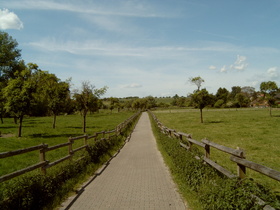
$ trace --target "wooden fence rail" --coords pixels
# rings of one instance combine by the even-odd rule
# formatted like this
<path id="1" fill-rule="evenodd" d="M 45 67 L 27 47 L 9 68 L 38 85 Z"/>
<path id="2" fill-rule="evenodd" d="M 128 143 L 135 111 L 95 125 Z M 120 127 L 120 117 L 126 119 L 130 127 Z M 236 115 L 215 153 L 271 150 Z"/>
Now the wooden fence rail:
<path id="1" fill-rule="evenodd" d="M 82 136 L 70 137 L 67 142 L 52 146 L 49 147 L 47 144 L 43 144 L 19 150 L 11 151 L 0 153 L 0 159 L 6 158 L 27 153 L 38 150 L 39 152 L 39 158 L 40 162 L 36 164 L 14 172 L 9 174 L 4 175 L 0 177 L 0 183 L 11 179 L 26 173 L 34 170 L 40 168 L 42 174 L 46 175 L 47 169 L 67 160 L 71 160 L 74 154 L 79 151 L 88 148 L 88 139 L 94 139 L 94 141 L 107 140 L 113 137 L 120 135 L 123 130 L 139 116 L 140 112 L 133 115 L 122 123 L 117 126 L 116 129 L 109 131 L 105 131 L 97 132 L 93 135 L 88 135 L 86 134 Z M 52 162 L 46 160 L 46 153 L 50 151 L 56 150 L 63 147 L 68 147 L 68 155 Z M 76 149 L 73 149 L 74 141 L 84 139 L 84 144 Z M 104 137 L 107 135 L 107 138 Z"/>

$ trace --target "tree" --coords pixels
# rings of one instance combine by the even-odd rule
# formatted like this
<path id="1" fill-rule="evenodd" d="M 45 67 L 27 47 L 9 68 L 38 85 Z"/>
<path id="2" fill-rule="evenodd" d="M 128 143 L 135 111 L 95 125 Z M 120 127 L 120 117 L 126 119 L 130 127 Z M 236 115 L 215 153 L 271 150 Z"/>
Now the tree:
<path id="1" fill-rule="evenodd" d="M 110 104 L 109 109 L 111 110 L 111 114 L 114 108 L 118 108 L 118 112 L 119 112 L 120 106 L 120 102 L 118 98 L 110 97 L 109 101 L 110 99 Z"/>
<path id="2" fill-rule="evenodd" d="M 18 44 L 16 40 L 11 37 L 8 33 L 0 31 L 0 81 L 6 80 L 4 81 L 6 81 L 10 78 L 14 78 L 14 73 L 18 70 L 20 60 L 21 56 L 21 50 L 18 49 Z"/>
<path id="3" fill-rule="evenodd" d="M 204 82 L 204 78 L 203 80 L 200 76 L 197 77 L 189 78 L 189 81 L 197 86 L 198 89 L 197 89 L 199 92 L 202 82 Z"/>
<path id="4" fill-rule="evenodd" d="M 249 98 L 247 97 L 246 97 L 244 93 L 238 93 L 237 95 L 236 93 L 235 100 L 239 106 L 240 107 L 248 107 L 250 102 Z"/>
<path id="5" fill-rule="evenodd" d="M 203 123 L 203 115 L 202 110 L 208 105 L 212 104 L 213 102 L 213 98 L 214 96 L 208 93 L 208 92 L 204 87 L 204 89 L 197 91 L 199 90 L 193 91 L 195 92 L 191 95 L 192 103 L 197 106 L 200 110 L 200 115 L 201 123 Z"/>
<path id="6" fill-rule="evenodd" d="M 219 101 L 216 105 L 215 107 L 220 107 L 225 104 L 227 103 L 227 99 L 229 94 L 229 91 L 225 88 L 221 88 L 221 87 L 217 90 L 216 97 L 217 101 Z"/>
<path id="7" fill-rule="evenodd" d="M 146 100 L 146 109 L 148 109 L 155 108 L 157 105 L 156 99 L 152 96 L 149 96 L 145 98 Z"/>
<path id="8" fill-rule="evenodd" d="M 31 66 L 27 66 L 25 70 L 18 72 L 15 73 L 15 77 L 14 79 L 10 79 L 6 87 L 4 88 L 3 93 L 4 97 L 6 98 L 5 109 L 17 118 L 19 119 L 18 137 L 21 137 L 22 124 L 24 115 L 28 114 L 30 110 L 32 107 L 32 103 L 34 100 L 33 94 L 35 93 L 36 89 L 36 82 L 34 79 L 34 75 L 32 71 Z"/>
<path id="9" fill-rule="evenodd" d="M 229 98 L 230 100 L 234 100 L 235 96 L 239 93 L 241 92 L 241 87 L 239 86 L 233 86 L 232 89 L 231 93 L 229 94 Z"/>
<path id="10" fill-rule="evenodd" d="M 59 114 L 59 113 L 63 111 L 66 105 L 67 100 L 70 96 L 69 83 L 70 81 L 63 82 L 59 79 L 53 74 L 49 74 L 49 73 L 45 71 L 44 73 L 43 71 L 38 75 L 40 82 L 40 89 L 37 94 L 41 94 L 44 98 L 49 111 L 51 112 L 54 118 L 53 119 L 53 123 L 52 127 L 55 128 L 56 126 L 56 118 Z"/>
<path id="11" fill-rule="evenodd" d="M 89 81 L 85 81 L 83 82 L 82 83 L 82 87 L 81 91 L 75 90 L 74 96 L 77 108 L 80 112 L 83 117 L 83 131 L 85 134 L 86 130 L 86 116 L 88 112 L 88 111 L 92 111 L 98 109 L 98 98 L 102 95 L 106 93 L 107 89 L 107 87 L 106 86 L 102 88 L 98 89 L 95 89 L 95 86 L 91 85 Z"/>
<path id="12" fill-rule="evenodd" d="M 262 82 L 260 85 L 260 89 L 263 94 L 264 99 L 265 99 L 270 107 L 270 116 L 272 116 L 271 112 L 272 108 L 276 101 L 276 97 L 275 99 L 276 94 L 279 90 L 277 84 L 273 81 L 269 81 L 267 82 Z"/>

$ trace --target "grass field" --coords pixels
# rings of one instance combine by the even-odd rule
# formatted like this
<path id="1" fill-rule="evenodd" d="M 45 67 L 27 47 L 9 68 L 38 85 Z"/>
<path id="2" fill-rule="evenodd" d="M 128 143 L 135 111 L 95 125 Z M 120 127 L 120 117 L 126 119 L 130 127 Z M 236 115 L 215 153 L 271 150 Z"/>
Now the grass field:
<path id="1" fill-rule="evenodd" d="M 0 139 L 0 152 L 4 152 L 26 148 L 44 143 L 50 146 L 68 142 L 68 138 L 83 135 L 82 129 L 83 121 L 82 116 L 78 115 L 69 115 L 67 116 L 58 116 L 57 121 L 56 128 L 52 129 L 52 117 L 28 117 L 24 118 L 21 138 L 16 137 L 18 126 L 14 122 L 12 118 L 4 118 L 4 124 L 0 125 L 0 129 L 2 136 Z M 87 115 L 87 134 L 92 135 L 96 132 L 112 130 L 120 123 L 132 116 L 134 112 L 121 112 L 119 113 L 107 111 L 102 111 L 99 113 Z M 39 151 L 35 151 L 29 153 L 3 159 L 0 159 L 0 176 L 39 162 Z M 56 160 L 67 155 L 68 151 L 67 146 L 58 150 L 54 150 L 47 153 L 46 159 L 50 161 Z M 79 147 L 83 140 L 75 142 L 74 147 Z"/>
<path id="2" fill-rule="evenodd" d="M 203 110 L 204 124 L 200 123 L 200 115 L 198 110 L 192 109 L 187 109 L 183 110 L 153 111 L 160 121 L 167 127 L 186 133 L 192 134 L 193 139 L 200 140 L 206 138 L 211 141 L 231 148 L 235 148 L 239 147 L 245 150 L 246 154 L 246 159 L 266 166 L 274 169 L 280 172 L 280 131 L 279 127 L 280 123 L 280 110 L 272 110 L 273 117 L 269 117 L 269 109 L 208 109 Z M 231 171 L 236 174 L 236 164 L 230 161 L 228 155 L 212 148 L 211 153 L 211 159 L 214 159 L 218 164 L 222 165 Z M 280 191 L 280 182 L 271 179 L 248 169 L 247 172 L 248 176 L 269 187 L 277 191 Z"/>

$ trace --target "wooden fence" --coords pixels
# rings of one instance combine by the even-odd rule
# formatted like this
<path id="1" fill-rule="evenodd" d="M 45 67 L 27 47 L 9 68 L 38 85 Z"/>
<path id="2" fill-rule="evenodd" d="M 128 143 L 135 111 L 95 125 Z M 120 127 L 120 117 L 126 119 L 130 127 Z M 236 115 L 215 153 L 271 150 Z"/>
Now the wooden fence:
<path id="1" fill-rule="evenodd" d="M 67 160 L 71 160 L 74 154 L 79 151 L 88 148 L 88 139 L 93 139 L 94 141 L 103 140 L 107 140 L 114 137 L 121 135 L 123 131 L 127 128 L 128 125 L 132 122 L 139 116 L 140 112 L 138 112 L 123 122 L 118 125 L 114 130 L 97 132 L 93 135 L 88 135 L 86 134 L 82 136 L 74 137 L 69 137 L 68 142 L 49 147 L 47 144 L 43 144 L 23 149 L 12 151 L 0 153 L 0 159 L 14 156 L 27 153 L 38 150 L 39 152 L 39 163 L 30 166 L 12 173 L 4 175 L 0 177 L 0 183 L 11 179 L 21 175 L 39 168 L 41 169 L 42 174 L 46 174 L 47 169 Z M 53 150 L 56 150 L 63 147 L 68 147 L 68 155 L 60 159 L 53 162 L 46 160 L 46 153 Z M 83 139 L 84 141 L 83 146 L 79 147 L 80 148 L 73 149 L 74 142 Z"/>
<path id="2" fill-rule="evenodd" d="M 246 160 L 245 153 L 242 149 L 234 149 L 221 145 L 217 144 L 206 139 L 199 141 L 192 139 L 191 135 L 184 133 L 180 132 L 176 132 L 176 130 L 167 128 L 158 120 L 154 114 L 150 112 L 158 127 L 160 128 L 161 132 L 166 134 L 171 137 L 175 137 L 181 140 L 186 139 L 187 144 L 180 141 L 181 146 L 188 150 L 192 150 L 192 145 L 196 145 L 203 148 L 205 152 L 203 159 L 204 161 L 225 175 L 230 178 L 238 177 L 242 179 L 246 178 L 246 168 L 250 169 L 263 174 L 280 182 L 280 172 L 270 168 L 253 162 L 248 160 Z M 230 160 L 236 163 L 238 168 L 237 175 L 233 174 L 229 171 L 216 163 L 210 159 L 210 147 L 217 149 L 230 155 Z"/>
<path id="3" fill-rule="evenodd" d="M 201 141 L 194 140 L 191 135 L 181 132 L 176 132 L 176 130 L 165 127 L 156 117 L 153 113 L 149 111 L 157 125 L 162 132 L 170 137 L 176 138 L 180 140 L 180 145 L 187 150 L 191 152 L 193 145 L 196 145 L 203 148 L 205 152 L 203 159 L 205 162 L 229 178 L 234 178 L 238 177 L 242 179 L 246 178 L 246 168 L 250 169 L 265 175 L 278 181 L 280 181 L 280 172 L 270 168 L 253 162 L 246 159 L 244 150 L 240 149 L 234 149 L 221 145 L 217 144 L 206 139 L 204 139 Z M 214 161 L 210 159 L 210 149 L 211 147 L 219 150 L 230 155 L 230 160 L 237 164 L 237 175 L 232 173 L 218 164 Z M 264 206 L 263 210 L 276 210 L 269 205 L 266 205 L 266 203 L 255 195 L 250 195 L 256 199 L 258 204 Z M 188 144 L 182 143 L 184 139 Z M 195 158 L 200 159 L 197 155 Z"/>

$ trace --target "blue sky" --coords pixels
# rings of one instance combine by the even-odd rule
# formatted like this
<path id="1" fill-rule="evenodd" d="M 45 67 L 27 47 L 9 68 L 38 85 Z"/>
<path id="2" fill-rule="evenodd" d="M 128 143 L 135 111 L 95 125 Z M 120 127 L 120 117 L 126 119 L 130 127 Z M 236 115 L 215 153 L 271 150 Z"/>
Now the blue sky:
<path id="1" fill-rule="evenodd" d="M 18 49 L 22 49 L 22 57 L 26 63 L 32 62 L 38 64 L 41 69 L 56 74 L 62 81 L 72 77 L 73 88 L 80 88 L 82 81 L 89 81 L 98 88 L 105 86 L 109 87 L 105 97 L 150 96 L 172 96 L 176 94 L 185 96 L 197 88 L 188 82 L 190 77 L 200 76 L 205 80 L 202 87 L 215 94 L 219 87 L 224 87 L 231 91 L 231 86 L 251 86 L 259 90 L 260 83 L 264 81 L 275 81 L 280 87 L 280 0 L 274 0 L 163 0 L 47 0 L 0 0 L 0 30 L 7 32 L 20 43 Z"/>

